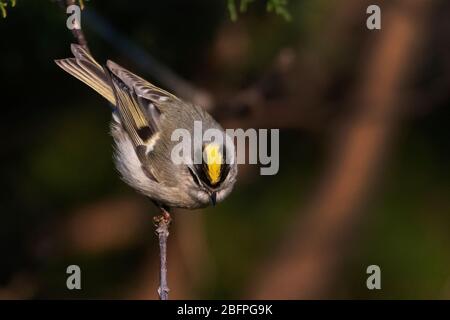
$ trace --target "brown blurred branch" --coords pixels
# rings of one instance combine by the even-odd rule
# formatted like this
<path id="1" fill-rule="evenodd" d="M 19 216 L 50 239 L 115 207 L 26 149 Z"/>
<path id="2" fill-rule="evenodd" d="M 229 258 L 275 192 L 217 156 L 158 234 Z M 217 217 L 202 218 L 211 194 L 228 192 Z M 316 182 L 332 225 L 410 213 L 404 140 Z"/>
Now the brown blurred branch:
<path id="1" fill-rule="evenodd" d="M 352 98 L 355 109 L 354 116 L 343 124 L 341 133 L 333 143 L 329 166 L 315 195 L 306 210 L 307 220 L 302 219 L 304 214 L 293 224 L 276 257 L 272 257 L 254 280 L 249 294 L 253 298 L 289 299 L 296 298 L 314 298 L 323 297 L 332 280 L 335 268 L 339 266 L 339 260 L 346 251 L 348 232 L 361 217 L 359 212 L 368 190 L 375 180 L 377 170 L 397 124 L 397 104 L 399 100 L 398 94 L 414 64 L 418 46 L 424 38 L 420 32 L 429 7 L 436 1 L 402 0 L 383 9 L 383 26 L 380 32 L 368 34 L 372 41 L 369 45 L 368 58 L 364 61 L 366 70 L 360 82 L 359 95 Z"/>

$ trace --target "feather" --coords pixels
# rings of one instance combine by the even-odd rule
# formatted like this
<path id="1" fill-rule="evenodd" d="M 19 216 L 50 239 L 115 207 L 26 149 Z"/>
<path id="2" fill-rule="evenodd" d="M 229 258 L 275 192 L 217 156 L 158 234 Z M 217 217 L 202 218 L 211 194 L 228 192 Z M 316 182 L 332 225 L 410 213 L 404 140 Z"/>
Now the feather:
<path id="1" fill-rule="evenodd" d="M 106 76 L 102 68 L 84 48 L 80 45 L 72 44 L 71 48 L 75 58 L 71 58 L 55 60 L 55 63 L 64 70 L 89 86 L 105 98 L 115 106 L 115 101 L 113 92 L 107 81 Z"/>
<path id="2" fill-rule="evenodd" d="M 116 105 L 121 122 L 132 140 L 135 148 L 151 143 L 148 147 L 153 147 L 154 141 L 154 137 L 157 132 L 157 126 L 154 120 L 146 115 L 137 96 L 132 87 L 130 87 L 114 74 L 111 71 L 107 66 L 105 70 L 109 77 L 110 85 L 113 89 L 114 97 L 116 101 Z"/>
<path id="3" fill-rule="evenodd" d="M 143 98 L 147 99 L 153 103 L 157 104 L 171 100 L 174 101 L 180 101 L 178 97 L 150 83 L 144 79 L 136 75 L 122 67 L 116 63 L 108 59 L 107 63 L 107 67 L 114 75 L 122 80 L 128 87 L 133 88 L 137 96 Z"/>

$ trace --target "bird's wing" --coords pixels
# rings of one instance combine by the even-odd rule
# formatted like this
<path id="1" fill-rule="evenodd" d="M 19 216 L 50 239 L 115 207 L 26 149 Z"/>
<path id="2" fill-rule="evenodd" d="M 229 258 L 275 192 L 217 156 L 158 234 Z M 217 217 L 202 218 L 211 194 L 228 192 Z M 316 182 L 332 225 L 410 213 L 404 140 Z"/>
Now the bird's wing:
<path id="1" fill-rule="evenodd" d="M 70 58 L 55 60 L 56 64 L 64 70 L 89 86 L 99 93 L 111 103 L 115 105 L 115 98 L 112 89 L 109 84 L 105 73 L 101 65 L 99 65 L 89 53 L 81 46 L 73 43 L 70 48 L 75 58 Z"/>
<path id="2" fill-rule="evenodd" d="M 157 105 L 169 101 L 180 102 L 179 98 L 172 94 L 154 85 L 124 68 L 109 59 L 107 62 L 107 68 L 117 77 L 125 84 L 130 88 L 134 88 L 136 95 L 140 98 L 144 98 Z"/>
<path id="3" fill-rule="evenodd" d="M 135 147 L 138 152 L 142 149 L 141 146 L 145 146 L 145 153 L 151 149 L 158 138 L 158 133 L 160 114 L 158 107 L 151 101 L 137 94 L 136 89 L 136 81 L 132 76 L 141 81 L 145 81 L 123 68 L 118 69 L 116 64 L 112 64 L 108 61 L 105 71 L 109 78 L 109 82 L 113 92 L 117 110 L 121 123 L 133 142 Z"/>

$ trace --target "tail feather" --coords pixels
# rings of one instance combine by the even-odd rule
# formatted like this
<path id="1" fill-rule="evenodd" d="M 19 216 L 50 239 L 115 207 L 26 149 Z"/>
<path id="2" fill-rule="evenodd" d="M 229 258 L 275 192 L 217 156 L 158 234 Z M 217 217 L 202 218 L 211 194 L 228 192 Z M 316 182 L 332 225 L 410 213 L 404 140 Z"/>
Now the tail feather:
<path id="1" fill-rule="evenodd" d="M 116 104 L 114 94 L 103 69 L 87 51 L 80 45 L 73 44 L 70 46 L 75 58 L 70 58 L 55 60 L 55 63 L 64 70 L 73 76 L 86 84 L 96 91 L 114 105 Z"/>

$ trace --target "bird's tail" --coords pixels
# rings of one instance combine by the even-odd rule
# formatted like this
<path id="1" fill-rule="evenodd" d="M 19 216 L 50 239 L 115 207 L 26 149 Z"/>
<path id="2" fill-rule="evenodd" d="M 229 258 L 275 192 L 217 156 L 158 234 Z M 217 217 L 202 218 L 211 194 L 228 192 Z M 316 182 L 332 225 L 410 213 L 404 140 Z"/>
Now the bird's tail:
<path id="1" fill-rule="evenodd" d="M 89 86 L 105 98 L 115 106 L 115 98 L 107 76 L 104 71 L 101 65 L 97 63 L 93 57 L 81 46 L 73 43 L 70 48 L 75 58 L 70 58 L 55 60 L 55 63 L 64 70 Z"/>

